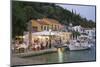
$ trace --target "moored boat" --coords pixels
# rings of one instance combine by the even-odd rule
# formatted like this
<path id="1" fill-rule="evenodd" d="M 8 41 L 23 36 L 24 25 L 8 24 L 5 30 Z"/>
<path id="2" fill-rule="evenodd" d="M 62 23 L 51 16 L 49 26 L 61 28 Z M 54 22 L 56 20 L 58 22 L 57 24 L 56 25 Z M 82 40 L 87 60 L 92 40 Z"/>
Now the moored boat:
<path id="1" fill-rule="evenodd" d="M 91 48 L 87 46 L 80 46 L 70 45 L 68 46 L 69 50 L 85 50 Z"/>
<path id="2" fill-rule="evenodd" d="M 92 44 L 89 43 L 88 37 L 82 37 L 84 36 L 78 38 L 80 39 L 77 40 L 71 40 L 69 45 L 68 43 L 68 46 L 69 50 L 83 50 L 90 49 L 92 45 Z"/>

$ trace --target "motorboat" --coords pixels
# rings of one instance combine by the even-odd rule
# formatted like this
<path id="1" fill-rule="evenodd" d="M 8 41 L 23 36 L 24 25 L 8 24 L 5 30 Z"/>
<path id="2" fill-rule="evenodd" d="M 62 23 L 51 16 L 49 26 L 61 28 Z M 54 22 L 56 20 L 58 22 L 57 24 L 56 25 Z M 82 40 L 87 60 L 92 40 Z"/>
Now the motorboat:
<path id="1" fill-rule="evenodd" d="M 81 36 L 83 37 L 79 37 L 79 39 L 73 40 L 72 39 L 68 45 L 67 43 L 67 45 L 70 51 L 71 50 L 83 50 L 90 49 L 92 45 L 93 44 L 90 44 L 88 39 L 89 38 L 85 37 Z"/>
<path id="2" fill-rule="evenodd" d="M 92 46 L 88 45 L 89 46 L 85 45 L 88 43 L 77 43 L 77 42 L 73 44 L 69 44 L 68 46 L 69 50 L 85 50 L 90 48 Z"/>

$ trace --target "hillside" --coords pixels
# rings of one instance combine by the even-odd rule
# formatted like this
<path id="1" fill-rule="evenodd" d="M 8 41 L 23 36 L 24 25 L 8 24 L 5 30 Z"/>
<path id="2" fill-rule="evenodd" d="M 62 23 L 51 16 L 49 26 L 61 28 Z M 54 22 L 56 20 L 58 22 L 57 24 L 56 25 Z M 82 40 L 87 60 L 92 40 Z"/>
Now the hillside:
<path id="1" fill-rule="evenodd" d="M 29 20 L 34 19 L 46 18 L 50 18 L 58 20 L 61 24 L 63 24 L 67 26 L 70 24 L 68 23 L 72 23 L 75 27 L 75 25 L 81 25 L 83 27 L 87 28 L 91 28 L 95 27 L 96 23 L 91 20 L 87 20 L 86 18 L 83 18 L 78 14 L 73 13 L 73 10 L 72 12 L 61 7 L 55 4 L 51 3 L 44 3 L 30 2 L 14 1 L 12 3 L 12 27 L 13 37 L 15 37 L 15 35 L 22 35 L 24 30 L 25 31 L 27 30 L 26 26 L 27 28 L 27 24 Z"/>

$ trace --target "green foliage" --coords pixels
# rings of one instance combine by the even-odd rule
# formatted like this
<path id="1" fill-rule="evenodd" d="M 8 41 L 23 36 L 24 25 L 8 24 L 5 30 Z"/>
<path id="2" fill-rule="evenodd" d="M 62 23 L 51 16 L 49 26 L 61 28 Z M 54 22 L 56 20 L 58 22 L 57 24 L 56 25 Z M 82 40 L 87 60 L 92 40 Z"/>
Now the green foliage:
<path id="1" fill-rule="evenodd" d="M 82 18 L 79 14 L 74 14 L 76 13 L 70 12 L 70 11 L 59 6 L 55 4 L 49 3 L 41 3 L 33 2 L 35 3 L 31 2 L 27 2 L 17 1 L 12 1 L 12 27 L 13 37 L 15 37 L 17 35 L 23 35 L 23 32 L 26 31 L 27 31 L 27 25 L 29 21 L 29 20 L 34 19 L 43 18 L 45 17 L 55 19 L 59 21 L 60 23 L 68 26 L 70 24 L 68 23 L 72 23 L 75 27 L 75 25 L 80 25 L 84 27 L 89 28 L 95 27 L 95 23 L 91 20 L 87 20 L 86 18 Z"/>
<path id="2" fill-rule="evenodd" d="M 72 34 L 76 36 L 80 36 L 81 34 L 79 32 L 73 31 Z"/>
<path id="3" fill-rule="evenodd" d="M 73 38 L 76 38 L 81 35 L 79 32 L 73 31 L 72 32 Z"/>

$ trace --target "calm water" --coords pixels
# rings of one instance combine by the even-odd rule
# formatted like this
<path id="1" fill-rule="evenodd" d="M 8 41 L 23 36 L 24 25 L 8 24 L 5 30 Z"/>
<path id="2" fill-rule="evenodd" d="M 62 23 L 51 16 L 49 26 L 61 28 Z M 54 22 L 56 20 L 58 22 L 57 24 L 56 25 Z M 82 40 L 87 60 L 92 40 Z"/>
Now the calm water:
<path id="1" fill-rule="evenodd" d="M 26 59 L 34 61 L 36 61 L 35 64 L 39 64 L 48 63 L 57 63 L 68 62 L 72 62 L 85 61 L 92 61 L 96 60 L 95 57 L 95 46 L 93 47 L 92 48 L 88 50 L 76 51 L 68 51 L 68 50 L 63 52 L 59 51 L 57 52 L 59 53 L 54 53 L 46 54 L 38 56 L 28 57 L 24 59 Z M 33 62 L 33 64 L 34 64 L 34 63 Z"/>

